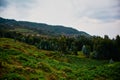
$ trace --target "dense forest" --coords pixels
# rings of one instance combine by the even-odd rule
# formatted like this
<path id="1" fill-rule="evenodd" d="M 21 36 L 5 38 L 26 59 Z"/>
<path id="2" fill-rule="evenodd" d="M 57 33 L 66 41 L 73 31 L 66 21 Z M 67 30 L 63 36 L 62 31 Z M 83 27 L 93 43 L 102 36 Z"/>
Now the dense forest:
<path id="1" fill-rule="evenodd" d="M 72 37 L 63 35 L 56 37 L 39 36 L 37 36 L 27 35 L 27 36 L 17 32 L 13 31 L 7 31 L 1 30 L 0 33 L 0 37 L 12 38 L 13 39 L 21 41 L 27 43 L 31 45 L 34 45 L 39 49 L 54 51 L 58 51 L 62 53 L 60 54 L 72 54 L 77 55 L 77 52 L 82 50 L 85 53 L 86 57 L 89 57 L 97 59 L 107 59 L 120 60 L 120 37 L 118 34 L 115 39 L 110 39 L 109 36 L 105 35 L 104 38 L 98 36 L 94 36 L 90 37 L 82 36 Z M 84 47 L 84 51 L 83 49 Z"/>

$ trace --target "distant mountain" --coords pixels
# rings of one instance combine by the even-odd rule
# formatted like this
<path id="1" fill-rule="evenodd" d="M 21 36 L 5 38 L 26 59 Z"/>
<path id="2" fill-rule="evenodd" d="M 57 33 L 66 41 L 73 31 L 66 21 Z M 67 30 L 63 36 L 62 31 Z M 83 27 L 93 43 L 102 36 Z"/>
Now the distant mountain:
<path id="1" fill-rule="evenodd" d="M 0 16 L 0 29 L 7 29 L 12 31 L 16 31 L 24 33 L 28 34 L 27 33 L 31 34 L 35 33 L 34 34 L 46 35 L 53 36 L 63 35 L 68 36 L 81 36 L 81 35 L 89 37 L 90 35 L 85 32 L 81 31 L 79 31 L 75 29 L 68 27 L 66 27 L 58 25 L 50 25 L 42 23 L 38 23 L 25 21 L 17 21 L 13 19 L 9 19 L 1 18 Z"/>

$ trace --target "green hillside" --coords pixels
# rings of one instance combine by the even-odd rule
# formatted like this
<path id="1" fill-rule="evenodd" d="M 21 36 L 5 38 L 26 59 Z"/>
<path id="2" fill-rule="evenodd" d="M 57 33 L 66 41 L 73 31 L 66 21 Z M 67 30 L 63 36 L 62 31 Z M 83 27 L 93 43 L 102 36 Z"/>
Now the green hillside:
<path id="1" fill-rule="evenodd" d="M 17 21 L 13 19 L 5 19 L 0 17 L 0 28 L 1 30 L 4 29 L 6 30 L 7 29 L 11 31 L 14 31 L 19 32 L 25 34 L 29 35 L 28 34 L 34 35 L 33 34 L 39 35 L 37 34 L 41 35 L 56 36 L 62 35 L 71 36 L 84 36 L 82 35 L 89 37 L 91 36 L 87 33 L 83 31 L 79 31 L 70 27 L 67 27 L 59 25 L 50 25 L 43 23 L 30 22 L 26 21 Z"/>
<path id="2" fill-rule="evenodd" d="M 87 58 L 84 57 L 80 51 L 77 56 L 73 55 L 62 55 L 57 52 L 51 51 L 39 50 L 34 46 L 11 39 L 7 38 L 0 38 L 0 80 L 119 80 L 120 78 L 120 62 L 115 62 L 110 64 L 109 61 L 97 60 L 95 60 Z"/>

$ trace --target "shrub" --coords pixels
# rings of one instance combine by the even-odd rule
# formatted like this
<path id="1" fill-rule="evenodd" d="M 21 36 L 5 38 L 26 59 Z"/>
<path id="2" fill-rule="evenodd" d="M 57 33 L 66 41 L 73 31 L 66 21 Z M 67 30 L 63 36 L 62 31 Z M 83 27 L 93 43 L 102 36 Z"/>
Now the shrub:
<path id="1" fill-rule="evenodd" d="M 52 71 L 49 65 L 48 65 L 44 63 L 40 62 L 37 64 L 37 68 L 39 68 L 45 72 L 52 72 Z"/>
<path id="2" fill-rule="evenodd" d="M 47 80 L 58 80 L 58 76 L 55 74 L 52 73 L 47 76 Z"/>
<path id="3" fill-rule="evenodd" d="M 5 74 L 1 79 L 2 80 L 26 80 L 24 77 L 19 75 L 20 74 L 14 73 L 7 73 L 9 74 Z"/>
<path id="4" fill-rule="evenodd" d="M 66 73 L 72 73 L 72 70 L 68 67 L 66 67 L 61 70 L 64 71 Z"/>

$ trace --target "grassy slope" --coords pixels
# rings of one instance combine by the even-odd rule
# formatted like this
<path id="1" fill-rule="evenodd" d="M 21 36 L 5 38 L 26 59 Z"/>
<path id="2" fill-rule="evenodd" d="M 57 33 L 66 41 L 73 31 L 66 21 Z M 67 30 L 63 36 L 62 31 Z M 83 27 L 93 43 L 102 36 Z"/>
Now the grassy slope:
<path id="1" fill-rule="evenodd" d="M 9 31 L 13 31 L 24 34 L 32 34 L 30 35 L 34 34 L 32 35 L 37 34 L 39 33 L 32 30 L 23 28 L 16 28 Z"/>
<path id="2" fill-rule="evenodd" d="M 94 80 L 119 80 L 120 76 L 120 70 L 119 72 L 120 66 L 120 62 L 116 62 L 112 64 L 109 64 L 108 61 L 100 61 L 84 58 L 84 56 L 80 52 L 78 56 L 68 55 L 61 55 L 57 52 L 49 51 L 39 50 L 35 47 L 27 44 L 16 41 L 12 39 L 4 38 L 0 38 L 0 80 L 4 79 L 11 80 L 51 80 Z"/>

